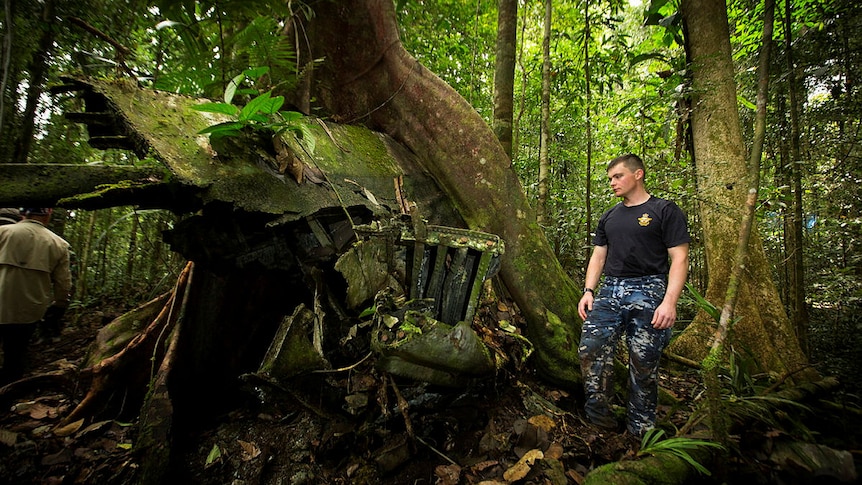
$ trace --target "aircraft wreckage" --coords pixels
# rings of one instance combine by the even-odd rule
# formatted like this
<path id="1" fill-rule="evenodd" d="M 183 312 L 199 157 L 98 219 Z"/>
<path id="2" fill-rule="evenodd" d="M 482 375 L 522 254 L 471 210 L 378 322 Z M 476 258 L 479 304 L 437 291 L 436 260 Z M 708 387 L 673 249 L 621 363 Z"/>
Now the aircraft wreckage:
<path id="1" fill-rule="evenodd" d="M 476 377 L 489 375 L 508 358 L 471 326 L 484 282 L 496 273 L 505 243 L 495 235 L 467 230 L 445 195 L 408 150 L 385 135 L 360 127 L 335 124 L 311 117 L 300 118 L 294 128 L 277 135 L 247 130 L 236 136 L 213 139 L 198 132 L 225 119 L 193 108 L 203 100 L 140 88 L 130 83 L 69 79 L 54 92 L 74 92 L 86 109 L 65 116 L 87 127 L 91 146 L 132 150 L 142 162 L 132 167 L 12 164 L 0 166 L 5 183 L 0 204 L 42 204 L 91 209 L 122 205 L 168 209 L 187 216 L 163 235 L 173 249 L 195 264 L 198 291 L 186 316 L 189 337 L 200 350 L 186 364 L 184 374 L 206 390 L 223 378 L 248 372 L 276 381 L 312 371 L 337 367 L 365 352 L 376 357 L 377 367 L 392 374 L 440 385 L 461 386 Z M 529 355 L 530 342 L 518 337 L 521 359 Z"/>

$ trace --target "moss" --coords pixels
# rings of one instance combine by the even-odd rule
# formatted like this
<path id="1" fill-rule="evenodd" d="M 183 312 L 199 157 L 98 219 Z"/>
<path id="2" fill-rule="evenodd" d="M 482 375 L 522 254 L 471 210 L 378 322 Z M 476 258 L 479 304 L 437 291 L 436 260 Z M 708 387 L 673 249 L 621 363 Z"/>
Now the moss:
<path id="1" fill-rule="evenodd" d="M 584 485 L 612 484 L 617 485 L 671 485 L 687 483 L 688 477 L 693 474 L 693 469 L 682 459 L 669 454 L 660 454 L 662 455 L 648 456 L 637 460 L 623 461 L 606 464 L 595 469 L 585 477 Z"/>
<path id="2" fill-rule="evenodd" d="M 220 166 L 214 162 L 214 156 L 207 135 L 198 135 L 199 131 L 211 125 L 229 120 L 225 117 L 197 111 L 192 108 L 203 100 L 156 91 L 138 89 L 122 81 L 108 82 L 91 82 L 95 90 L 108 98 L 109 104 L 116 114 L 127 123 L 132 131 L 130 135 L 139 138 L 151 155 L 163 163 L 180 179 L 200 186 L 218 178 Z"/>
<path id="3" fill-rule="evenodd" d="M 568 385 L 577 385 L 582 382 L 577 355 L 577 341 L 571 341 L 573 333 L 555 313 L 547 310 L 544 331 L 532 329 L 528 337 L 533 342 L 536 352 L 537 364 L 544 375 L 550 379 Z"/>
<path id="4" fill-rule="evenodd" d="M 319 168 L 329 175 L 357 172 L 352 169 L 358 165 L 362 167 L 361 173 L 365 176 L 391 178 L 403 173 L 380 135 L 365 128 L 355 126 L 327 124 L 323 121 L 315 118 L 304 118 L 300 122 L 304 128 L 304 132 L 310 133 L 314 140 L 302 140 L 291 132 L 283 134 L 284 140 L 301 160 Z"/>
<path id="5" fill-rule="evenodd" d="M 322 207 L 364 205 L 373 204 L 372 198 L 357 192 L 359 187 L 379 199 L 395 200 L 393 179 L 403 173 L 382 136 L 362 127 L 325 124 L 316 118 L 301 118 L 302 132 L 310 135 L 304 140 L 288 131 L 282 137 L 293 152 L 306 166 L 322 169 L 331 185 L 298 184 L 287 174 L 279 174 L 272 147 L 267 135 L 261 136 L 259 132 L 223 143 L 216 150 L 207 135 L 197 135 L 200 130 L 228 119 L 223 116 L 197 111 L 192 108 L 203 100 L 149 90 L 142 90 L 123 82 L 91 81 L 94 90 L 107 98 L 111 110 L 127 124 L 132 135 L 152 159 L 164 164 L 178 182 L 207 189 L 203 200 L 230 202 L 248 211 L 307 214 L 314 213 Z"/>

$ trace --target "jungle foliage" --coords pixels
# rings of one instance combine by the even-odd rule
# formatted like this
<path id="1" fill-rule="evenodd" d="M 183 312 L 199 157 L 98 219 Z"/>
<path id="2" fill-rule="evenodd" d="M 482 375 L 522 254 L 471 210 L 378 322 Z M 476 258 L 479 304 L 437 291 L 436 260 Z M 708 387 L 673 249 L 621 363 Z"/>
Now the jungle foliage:
<path id="1" fill-rule="evenodd" d="M 135 164 L 135 157 L 122 151 L 90 149 L 83 128 L 62 118 L 62 110 L 81 102 L 69 94 L 49 94 L 64 73 L 130 78 L 147 87 L 219 100 L 239 74 L 252 71 L 251 90 L 235 92 L 234 104 L 241 105 L 268 92 L 277 97 L 294 88 L 320 59 L 301 63 L 277 31 L 302 39 L 294 20 L 314 14 L 312 1 L 144 0 L 64 2 L 49 0 L 42 2 L 8 2 L 7 14 L 0 22 L 4 39 L 0 115 L 0 159 L 5 163 L 68 163 Z M 691 283 L 702 292 L 707 280 L 697 218 L 699 202 L 687 124 L 689 79 L 676 0 L 644 2 L 562 0 L 553 5 L 550 172 L 545 232 L 562 264 L 576 281 L 581 280 L 586 243 L 596 215 L 616 201 L 605 187 L 603 162 L 625 151 L 643 154 L 650 169 L 648 184 L 655 195 L 676 199 L 688 214 L 695 237 L 692 253 Z M 862 8 L 856 1 L 796 1 L 790 11 L 779 5 L 776 20 L 772 84 L 757 221 L 782 296 L 791 294 L 789 269 L 794 259 L 786 244 L 797 204 L 801 202 L 805 302 L 814 311 L 830 311 L 830 319 L 848 323 L 858 311 L 862 294 L 862 255 L 859 248 L 862 159 L 858 145 L 862 100 L 858 86 Z M 175 215 L 128 207 L 89 213 L 75 210 L 57 222 L 76 250 L 78 265 L 77 305 L 86 306 L 108 295 L 131 302 L 148 298 L 170 282 L 181 266 L 160 242 L 160 232 L 175 222 Z M 404 45 L 425 65 L 461 93 L 487 121 L 491 119 L 497 3 L 491 0 L 400 0 L 396 2 Z M 516 80 L 514 165 L 529 196 L 537 197 L 541 84 L 542 3 L 523 2 L 519 7 Z M 754 117 L 755 67 L 762 29 L 762 3 L 745 0 L 727 2 L 744 134 L 750 142 Z M 792 90 L 800 95 L 798 160 L 788 156 L 791 130 L 788 96 Z M 788 72 L 786 37 L 793 39 L 794 77 Z M 681 310 L 684 317 L 691 319 L 699 306 L 690 298 Z M 589 97 L 585 76 L 585 59 L 590 59 Z M 587 112 L 592 133 L 586 137 Z"/>

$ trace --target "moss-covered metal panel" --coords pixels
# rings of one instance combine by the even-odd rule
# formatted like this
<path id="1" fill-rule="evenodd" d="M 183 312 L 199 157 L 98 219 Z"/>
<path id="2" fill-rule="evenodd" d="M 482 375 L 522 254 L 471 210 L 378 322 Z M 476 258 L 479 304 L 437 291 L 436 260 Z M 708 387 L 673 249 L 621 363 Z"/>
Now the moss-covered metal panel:
<path id="1" fill-rule="evenodd" d="M 298 130 L 279 135 L 283 146 L 316 177 L 297 177 L 281 167 L 271 134 L 248 132 L 241 136 L 212 142 L 208 136 L 197 134 L 200 130 L 228 119 L 217 115 L 198 111 L 192 108 L 203 100 L 140 88 L 130 83 L 89 80 L 83 82 L 92 92 L 105 98 L 107 109 L 125 125 L 123 130 L 144 146 L 148 156 L 163 163 L 171 173 L 174 181 L 195 190 L 203 205 L 215 202 L 226 202 L 244 211 L 287 215 L 284 222 L 336 207 L 353 208 L 360 206 L 378 215 L 399 209 L 396 179 L 407 196 L 434 222 L 458 225 L 459 217 L 432 179 L 420 167 L 411 153 L 385 136 L 362 127 L 341 125 L 310 117 L 298 121 Z"/>

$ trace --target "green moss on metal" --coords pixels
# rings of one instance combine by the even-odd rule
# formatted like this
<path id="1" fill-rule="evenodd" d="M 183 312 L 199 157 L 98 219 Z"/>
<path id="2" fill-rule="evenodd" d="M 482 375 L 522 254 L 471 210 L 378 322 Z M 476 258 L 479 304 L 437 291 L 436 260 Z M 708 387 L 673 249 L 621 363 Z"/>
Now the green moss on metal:
<path id="1" fill-rule="evenodd" d="M 282 137 L 300 159 L 307 163 L 311 163 L 330 175 L 360 172 L 363 176 L 378 177 L 395 177 L 402 172 L 380 135 L 365 128 L 354 126 L 329 124 L 314 118 L 304 118 L 300 122 L 313 137 L 313 141 L 302 143 L 293 133 L 287 133 Z M 357 166 L 363 167 L 360 171 L 355 170 Z M 313 151 L 309 150 L 309 145 L 313 145 Z"/>
<path id="2" fill-rule="evenodd" d="M 197 133 L 209 125 L 225 121 L 194 110 L 192 106 L 202 101 L 192 98 L 149 90 L 142 90 L 127 82 L 94 82 L 93 86 L 96 91 L 106 96 L 118 115 L 122 116 L 136 134 L 144 139 L 156 158 L 165 163 L 178 178 L 195 185 L 204 185 L 214 179 L 218 174 L 218 168 L 208 138 Z"/>

